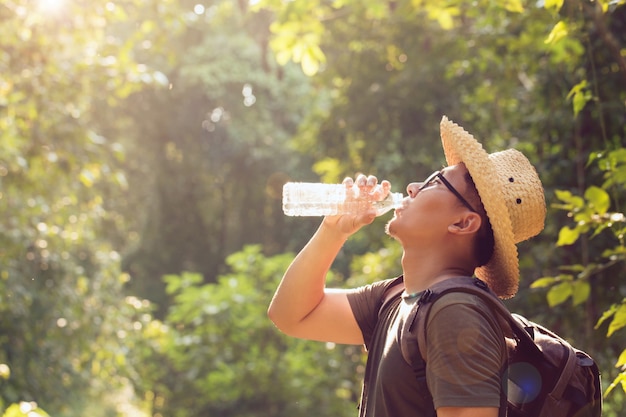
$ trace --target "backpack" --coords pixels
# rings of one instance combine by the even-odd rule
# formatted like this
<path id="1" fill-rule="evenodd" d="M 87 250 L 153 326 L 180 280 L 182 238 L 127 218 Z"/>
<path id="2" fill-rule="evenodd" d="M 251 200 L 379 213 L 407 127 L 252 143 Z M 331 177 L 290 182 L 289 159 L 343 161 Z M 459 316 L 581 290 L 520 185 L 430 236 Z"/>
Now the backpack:
<path id="1" fill-rule="evenodd" d="M 587 353 L 573 347 L 566 341 L 548 329 L 527 319 L 520 315 L 511 313 L 498 297 L 492 292 L 484 282 L 476 278 L 466 277 L 459 277 L 445 280 L 433 285 L 422 294 L 415 310 L 415 317 L 409 321 L 410 327 L 403 332 L 400 343 L 403 357 L 414 369 L 423 372 L 426 354 L 420 350 L 419 346 L 425 346 L 426 332 L 425 326 L 432 304 L 443 295 L 452 292 L 463 292 L 477 295 L 486 302 L 497 316 L 507 341 L 508 368 L 506 373 L 508 378 L 506 398 L 507 406 L 506 417 L 600 417 L 602 412 L 602 403 L 600 373 L 597 364 Z M 404 289 L 400 278 L 385 291 L 382 309 Z"/>

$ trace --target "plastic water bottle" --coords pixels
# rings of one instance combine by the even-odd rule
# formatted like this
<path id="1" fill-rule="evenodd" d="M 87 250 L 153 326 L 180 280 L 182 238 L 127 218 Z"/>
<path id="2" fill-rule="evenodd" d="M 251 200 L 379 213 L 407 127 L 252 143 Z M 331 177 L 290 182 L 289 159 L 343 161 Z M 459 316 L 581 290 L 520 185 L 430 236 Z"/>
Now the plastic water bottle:
<path id="1" fill-rule="evenodd" d="M 400 206 L 404 197 L 401 193 L 389 193 L 385 200 L 377 201 L 369 199 L 357 198 L 359 189 L 354 186 L 355 199 L 345 200 L 349 191 L 344 184 L 305 183 L 301 182 L 288 182 L 283 187 L 283 212 L 289 216 L 322 216 L 344 214 L 355 214 L 366 211 L 374 207 L 378 216 Z"/>

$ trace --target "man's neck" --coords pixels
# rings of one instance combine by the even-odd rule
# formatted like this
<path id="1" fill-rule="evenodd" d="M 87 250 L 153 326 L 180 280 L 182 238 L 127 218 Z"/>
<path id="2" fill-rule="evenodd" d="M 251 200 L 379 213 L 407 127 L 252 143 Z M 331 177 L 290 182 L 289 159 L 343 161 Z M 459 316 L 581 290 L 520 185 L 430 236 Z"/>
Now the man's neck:
<path id="1" fill-rule="evenodd" d="M 436 283 L 452 277 L 465 276 L 473 276 L 473 268 L 444 254 L 437 256 L 437 254 L 429 253 L 423 251 L 419 254 L 409 252 L 405 250 L 402 258 L 402 262 L 405 290 L 409 293 L 416 293 L 424 290 Z"/>

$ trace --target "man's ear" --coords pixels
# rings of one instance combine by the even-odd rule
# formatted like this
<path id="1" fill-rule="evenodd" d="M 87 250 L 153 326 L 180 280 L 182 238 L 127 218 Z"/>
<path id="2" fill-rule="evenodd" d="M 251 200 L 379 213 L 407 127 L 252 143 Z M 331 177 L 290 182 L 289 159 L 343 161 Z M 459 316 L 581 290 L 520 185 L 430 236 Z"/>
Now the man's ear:
<path id="1" fill-rule="evenodd" d="M 467 212 L 462 215 L 456 222 L 448 226 L 448 232 L 456 234 L 469 234 L 478 232 L 480 228 L 482 223 L 482 219 L 478 213 L 471 212 Z"/>

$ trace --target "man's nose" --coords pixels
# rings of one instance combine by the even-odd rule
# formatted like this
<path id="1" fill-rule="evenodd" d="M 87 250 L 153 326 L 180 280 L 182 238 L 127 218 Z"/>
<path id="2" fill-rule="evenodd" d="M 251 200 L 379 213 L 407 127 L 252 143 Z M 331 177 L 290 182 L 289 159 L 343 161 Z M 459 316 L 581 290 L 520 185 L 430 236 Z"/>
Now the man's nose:
<path id="1" fill-rule="evenodd" d="M 407 186 L 407 193 L 409 196 L 409 197 L 413 198 L 419 193 L 419 189 L 422 183 L 414 182 L 413 183 L 409 183 Z"/>

